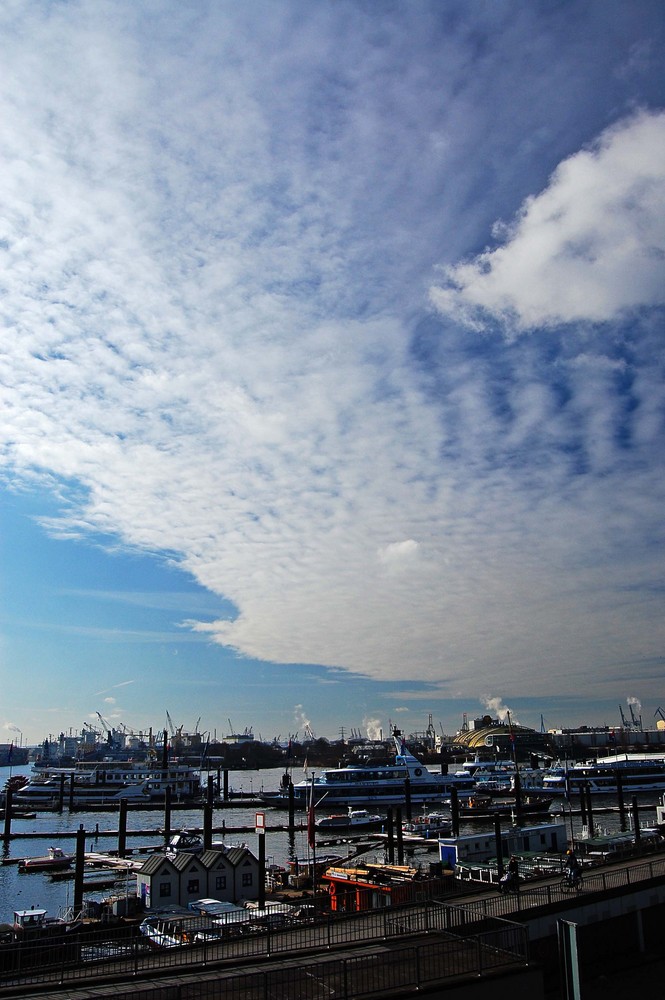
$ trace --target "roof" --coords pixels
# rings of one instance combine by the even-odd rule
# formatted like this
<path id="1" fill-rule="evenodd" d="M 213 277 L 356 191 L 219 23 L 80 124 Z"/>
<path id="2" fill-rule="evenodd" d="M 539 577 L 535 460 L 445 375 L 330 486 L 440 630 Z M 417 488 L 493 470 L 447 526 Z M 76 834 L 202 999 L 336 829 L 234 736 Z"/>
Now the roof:
<path id="1" fill-rule="evenodd" d="M 162 865 L 167 865 L 172 871 L 174 868 L 174 864 L 164 853 L 158 852 L 149 856 L 139 870 L 139 874 L 144 875 L 153 875 L 158 872 Z"/>
<path id="2" fill-rule="evenodd" d="M 213 849 L 202 852 L 199 858 L 205 867 L 209 869 L 216 865 L 221 860 L 227 865 L 233 864 L 229 860 L 227 850 Z"/>
<path id="3" fill-rule="evenodd" d="M 179 872 L 183 872 L 192 866 L 198 870 L 201 867 L 205 867 L 202 863 L 201 859 L 198 855 L 185 852 L 183 852 L 176 855 L 172 862 L 174 866 Z"/>
<path id="4" fill-rule="evenodd" d="M 510 742 L 512 736 L 521 743 L 527 743 L 539 744 L 545 742 L 545 736 L 528 727 L 512 724 L 492 723 L 481 727 L 458 732 L 455 737 L 455 743 L 465 745 L 471 748 L 484 748 L 490 746 L 497 738 L 501 743 Z"/>
<path id="5" fill-rule="evenodd" d="M 257 860 L 247 847 L 233 847 L 228 849 L 227 856 L 231 864 L 235 866 L 248 859 L 255 862 Z"/>
<path id="6" fill-rule="evenodd" d="M 161 851 L 150 855 L 138 871 L 140 875 L 155 875 L 163 865 L 169 866 L 171 872 L 184 872 L 191 864 L 200 870 L 200 866 L 209 871 L 221 858 L 234 868 L 245 861 L 256 863 L 256 859 L 250 850 L 246 847 L 232 847 L 222 851 L 218 848 L 209 850 L 200 855 L 187 852 L 182 852 L 170 857 Z"/>

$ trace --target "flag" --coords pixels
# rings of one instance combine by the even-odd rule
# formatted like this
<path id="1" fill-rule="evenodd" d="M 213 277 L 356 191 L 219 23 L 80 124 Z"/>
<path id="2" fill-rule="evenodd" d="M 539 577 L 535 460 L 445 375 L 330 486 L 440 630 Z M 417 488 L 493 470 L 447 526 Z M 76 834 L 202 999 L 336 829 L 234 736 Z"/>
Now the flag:
<path id="1" fill-rule="evenodd" d="M 308 843 L 310 848 L 314 849 L 315 845 L 315 813 L 313 796 L 313 792 L 312 795 L 309 807 L 307 823 L 307 829 Z"/>
<path id="2" fill-rule="evenodd" d="M 14 746 L 13 741 L 11 741 L 8 752 L 8 764 L 11 764 L 13 755 L 13 748 Z"/>

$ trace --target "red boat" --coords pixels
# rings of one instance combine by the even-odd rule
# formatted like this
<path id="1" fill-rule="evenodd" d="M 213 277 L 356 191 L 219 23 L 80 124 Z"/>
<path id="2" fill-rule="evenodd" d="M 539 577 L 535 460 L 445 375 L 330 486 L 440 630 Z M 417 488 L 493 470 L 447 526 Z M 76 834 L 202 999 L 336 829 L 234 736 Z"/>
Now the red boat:
<path id="1" fill-rule="evenodd" d="M 70 867 L 75 857 L 74 855 L 65 854 L 60 847 L 49 847 L 47 856 L 27 858 L 20 862 L 17 869 L 21 873 L 25 873 L 37 871 L 52 871 L 65 869 Z"/>

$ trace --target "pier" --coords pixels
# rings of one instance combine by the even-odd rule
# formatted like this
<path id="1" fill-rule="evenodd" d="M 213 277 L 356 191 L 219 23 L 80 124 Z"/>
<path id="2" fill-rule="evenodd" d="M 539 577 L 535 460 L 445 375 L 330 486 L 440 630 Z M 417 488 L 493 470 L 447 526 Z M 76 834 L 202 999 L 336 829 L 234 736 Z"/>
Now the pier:
<path id="1" fill-rule="evenodd" d="M 562 924 L 574 925 L 583 973 L 603 968 L 617 956 L 637 956 L 661 951 L 661 930 L 665 909 L 665 850 L 587 869 L 582 892 L 570 894 L 562 890 L 560 873 L 525 881 L 518 896 L 500 895 L 495 886 L 450 879 L 450 891 L 439 899 L 359 913 L 320 914 L 313 923 L 218 942 L 205 939 L 198 945 L 148 953 L 140 934 L 125 930 L 121 949 L 106 953 L 100 939 L 87 933 L 80 941 L 81 954 L 98 954 L 96 962 L 63 963 L 62 947 L 54 945 L 55 968 L 24 968 L 19 978 L 5 971 L 0 978 L 0 997 L 43 997 L 45 988 L 54 1000 L 87 1000 L 90 996 L 128 1000 L 140 994 L 143 1000 L 197 996 L 200 1000 L 216 1000 L 223 995 L 257 998 L 267 995 L 314 995 L 305 989 L 305 980 L 316 980 L 316 995 L 336 995 L 342 1000 L 383 995 L 410 1000 L 425 993 L 467 1000 L 484 1000 L 523 991 L 533 1000 L 544 1000 L 559 967 L 557 932 Z"/>

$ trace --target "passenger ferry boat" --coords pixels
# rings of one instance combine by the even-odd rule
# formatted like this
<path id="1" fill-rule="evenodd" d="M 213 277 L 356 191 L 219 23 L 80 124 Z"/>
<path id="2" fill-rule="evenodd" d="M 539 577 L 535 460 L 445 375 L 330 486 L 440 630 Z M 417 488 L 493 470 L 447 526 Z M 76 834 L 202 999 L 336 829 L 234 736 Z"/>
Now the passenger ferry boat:
<path id="1" fill-rule="evenodd" d="M 577 793 L 587 785 L 591 794 L 616 794 L 618 790 L 618 774 L 624 794 L 632 794 L 640 792 L 656 792 L 665 790 L 665 759 L 662 755 L 634 753 L 625 753 L 605 757 L 595 760 L 551 767 L 543 773 L 543 788 L 558 795 L 568 795 Z"/>
<path id="2" fill-rule="evenodd" d="M 315 808 L 323 804 L 326 808 L 344 806 L 390 806 L 404 803 L 408 793 L 413 803 L 439 803 L 455 788 L 462 792 L 471 792 L 474 788 L 474 779 L 465 771 L 442 774 L 433 773 L 410 751 L 396 729 L 393 733 L 395 752 L 394 761 L 387 763 L 370 762 L 324 770 L 321 774 L 292 785 L 295 808 L 308 808 L 312 795 Z M 286 808 L 289 802 L 290 778 L 286 774 L 278 791 L 258 793 L 265 804 Z"/>
<path id="3" fill-rule="evenodd" d="M 62 794 L 66 805 L 71 799 L 75 808 L 97 808 L 101 806 L 117 804 L 120 799 L 144 804 L 165 799 L 165 789 L 169 786 L 174 801 L 184 800 L 198 801 L 202 793 L 199 770 L 186 764 L 168 763 L 165 768 L 152 763 L 114 762 L 79 762 L 71 767 L 36 766 L 33 776 L 20 788 L 13 792 L 12 801 L 14 805 L 45 809 L 57 808 Z"/>

